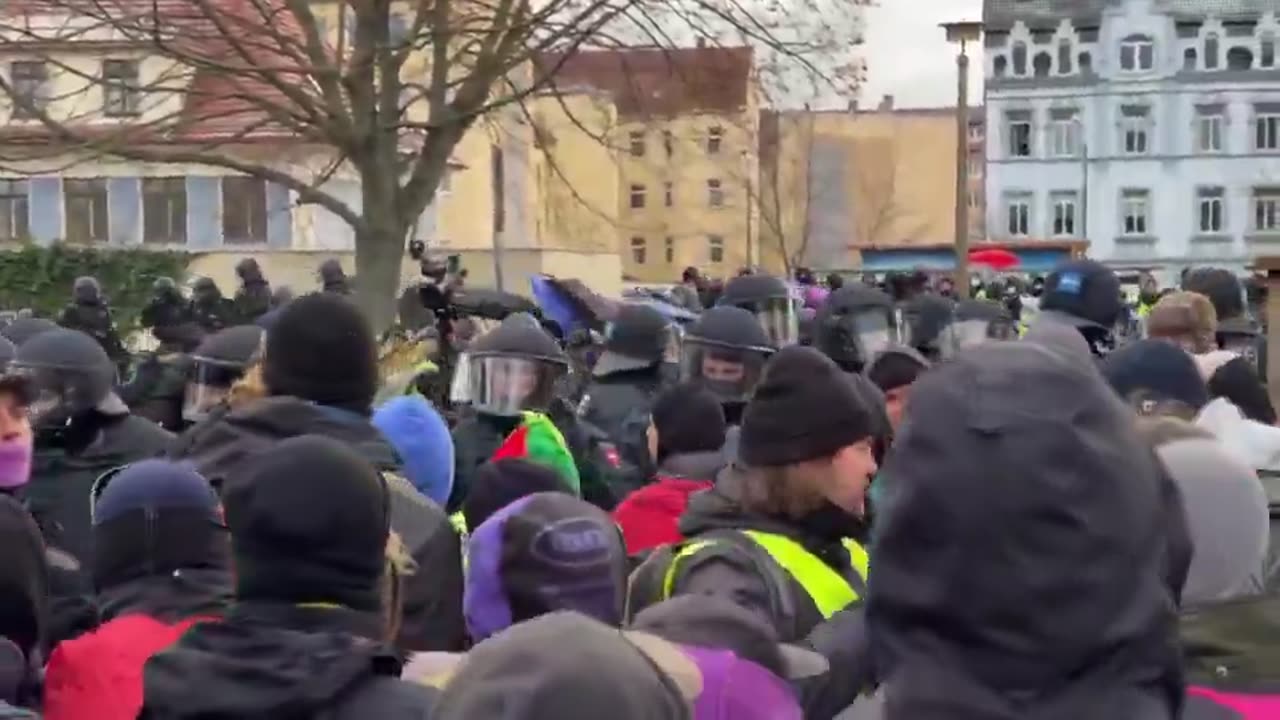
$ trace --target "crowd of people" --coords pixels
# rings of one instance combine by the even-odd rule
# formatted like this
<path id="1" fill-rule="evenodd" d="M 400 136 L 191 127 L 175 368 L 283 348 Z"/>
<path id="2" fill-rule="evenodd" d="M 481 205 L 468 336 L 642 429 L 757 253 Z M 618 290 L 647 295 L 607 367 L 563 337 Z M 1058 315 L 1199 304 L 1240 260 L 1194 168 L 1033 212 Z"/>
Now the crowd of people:
<path id="1" fill-rule="evenodd" d="M 157 282 L 160 347 L 123 383 L 110 334 L 84 332 L 74 312 L 55 322 L 22 316 L 0 330 L 0 460 L 0 716 L 80 720 L 383 719 L 890 720 L 1225 719 L 1279 718 L 1280 538 L 1270 534 L 1280 472 L 1280 428 L 1258 371 L 1263 328 L 1249 317 L 1240 280 L 1222 268 L 1189 271 L 1176 292 L 1145 287 L 1135 329 L 1114 272 L 1088 259 L 1063 263 L 1034 290 L 1036 313 L 1021 316 L 1007 298 L 954 300 L 935 287 L 800 279 L 801 290 L 769 274 L 743 274 L 708 294 L 694 273 L 673 293 L 699 314 L 681 328 L 648 303 L 620 304 L 599 335 L 552 327 L 534 314 L 514 313 L 486 332 L 447 338 L 460 357 L 422 372 L 454 367 L 447 414 L 410 382 L 387 386 L 373 329 L 341 288 L 275 300 L 255 264 L 221 325 L 207 325 L 170 283 Z M 96 283 L 76 282 L 75 299 L 103 303 Z"/>

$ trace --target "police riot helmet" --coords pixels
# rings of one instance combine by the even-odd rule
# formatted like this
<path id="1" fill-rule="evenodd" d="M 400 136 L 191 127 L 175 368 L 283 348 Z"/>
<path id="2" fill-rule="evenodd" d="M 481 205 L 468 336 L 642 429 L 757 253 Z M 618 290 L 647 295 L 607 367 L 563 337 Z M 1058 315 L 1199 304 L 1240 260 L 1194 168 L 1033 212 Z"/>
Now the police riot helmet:
<path id="1" fill-rule="evenodd" d="M 185 421 L 196 422 L 207 416 L 208 412 L 225 398 L 234 382 L 242 377 L 260 351 L 265 334 L 261 327 L 254 325 L 239 325 L 219 331 L 205 338 L 191 354 L 191 374 L 188 379 L 182 414 Z"/>
<path id="2" fill-rule="evenodd" d="M 954 302 L 945 296 L 928 294 L 920 294 L 903 304 L 900 322 L 899 340 L 902 344 L 911 346 L 928 358 L 937 358 L 940 352 L 938 346 L 939 340 L 943 332 L 952 321 L 954 313 Z"/>
<path id="3" fill-rule="evenodd" d="M 242 259 L 236 264 L 235 272 L 244 284 L 254 283 L 261 283 L 265 281 L 259 265 L 255 258 L 247 257 Z"/>
<path id="4" fill-rule="evenodd" d="M 318 273 L 323 283 L 336 283 L 345 281 L 346 275 L 340 261 L 335 258 L 328 258 L 321 263 L 318 269 Z"/>
<path id="5" fill-rule="evenodd" d="M 854 285 L 832 293 L 819 313 L 816 346 L 847 372 L 859 372 L 877 355 L 891 346 L 903 343 L 901 320 L 890 295 L 878 289 Z"/>
<path id="6" fill-rule="evenodd" d="M 211 278 L 207 277 L 201 277 L 196 279 L 192 286 L 192 295 L 195 300 L 199 302 L 212 302 L 221 299 L 222 295 L 217 283 Z"/>
<path id="7" fill-rule="evenodd" d="M 461 401 L 469 403 L 477 410 L 492 415 L 514 417 L 526 410 L 545 410 L 553 401 L 557 381 L 568 370 L 568 358 L 556 342 L 533 317 L 525 313 L 516 313 L 505 318 L 499 326 L 475 340 L 468 348 L 465 356 L 466 370 L 466 383 Z"/>
<path id="8" fill-rule="evenodd" d="M 158 299 L 167 299 L 181 296 L 174 278 L 161 276 L 154 281 L 152 287 L 153 296 Z"/>
<path id="9" fill-rule="evenodd" d="M 1003 303 L 992 300 L 965 299 L 957 303 L 953 311 L 952 319 L 940 335 L 936 346 L 940 358 L 946 359 L 970 347 L 990 341 L 1016 340 L 1018 336 L 1016 324 L 1007 308 Z"/>
<path id="10" fill-rule="evenodd" d="M 116 370 L 100 344 L 90 336 L 77 330 L 55 328 L 38 334 L 21 345 L 11 365 L 14 371 L 25 376 L 31 389 L 33 400 L 29 408 L 33 426 L 48 427 L 63 425 L 71 418 L 97 408 L 110 398 Z"/>
<path id="11" fill-rule="evenodd" d="M 74 301 L 78 303 L 93 304 L 98 303 L 101 298 L 101 291 L 100 286 L 96 278 L 89 276 L 82 276 L 75 279 L 72 292 Z"/>
<path id="12" fill-rule="evenodd" d="M 789 286 L 776 276 L 760 274 L 748 274 L 734 278 L 727 282 L 717 304 L 742 308 L 752 313 L 767 335 L 771 346 L 776 349 L 797 343 L 799 339 L 797 304 Z"/>
<path id="13" fill-rule="evenodd" d="M 681 379 L 701 384 L 717 396 L 722 403 L 746 402 L 751 396 L 762 375 L 765 363 L 774 350 L 770 337 L 752 312 L 742 307 L 721 305 L 707 310 L 686 330 L 681 346 Z"/>
<path id="14" fill-rule="evenodd" d="M 30 316 L 24 317 L 20 315 L 0 332 L 0 335 L 19 347 L 35 336 L 47 331 L 60 327 L 55 323 L 46 319 Z"/>
<path id="15" fill-rule="evenodd" d="M 615 373 L 654 367 L 664 362 L 674 362 L 678 359 L 679 336 L 665 316 L 652 307 L 642 304 L 627 303 L 620 305 L 612 321 L 606 327 L 603 351 L 594 368 L 595 376 L 605 376 Z"/>

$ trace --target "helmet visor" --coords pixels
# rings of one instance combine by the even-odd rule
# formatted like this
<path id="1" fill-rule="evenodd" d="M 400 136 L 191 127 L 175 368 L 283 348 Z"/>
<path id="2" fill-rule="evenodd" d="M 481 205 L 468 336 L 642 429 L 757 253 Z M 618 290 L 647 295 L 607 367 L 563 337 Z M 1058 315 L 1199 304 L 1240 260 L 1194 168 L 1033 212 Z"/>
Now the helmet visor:
<path id="1" fill-rule="evenodd" d="M 799 343 L 799 319 L 795 301 L 790 298 L 769 298 L 751 304 L 746 308 L 752 312 L 774 348 L 781 348 Z"/>
<path id="2" fill-rule="evenodd" d="M 244 373 L 244 367 L 239 365 L 214 363 L 201 360 L 197 357 L 185 390 L 182 418 L 189 422 L 197 422 L 205 418 L 212 409 L 225 400 L 232 386 Z"/>
<path id="3" fill-rule="evenodd" d="M 763 349 L 738 348 L 700 342 L 691 338 L 685 342 L 681 351 L 680 374 L 682 380 L 696 382 L 715 394 L 722 403 L 748 401 L 762 375 L 764 365 L 769 353 Z"/>
<path id="4" fill-rule="evenodd" d="M 530 358 L 494 355 L 486 355 L 478 357 L 469 357 L 466 400 L 478 410 L 497 416 L 517 416 L 525 410 L 542 410 L 548 407 L 553 399 L 556 382 L 565 369 L 559 364 Z"/>
<path id="5" fill-rule="evenodd" d="M 889 313 L 882 310 L 857 312 L 847 315 L 845 319 L 865 358 L 872 359 L 900 340 Z"/>

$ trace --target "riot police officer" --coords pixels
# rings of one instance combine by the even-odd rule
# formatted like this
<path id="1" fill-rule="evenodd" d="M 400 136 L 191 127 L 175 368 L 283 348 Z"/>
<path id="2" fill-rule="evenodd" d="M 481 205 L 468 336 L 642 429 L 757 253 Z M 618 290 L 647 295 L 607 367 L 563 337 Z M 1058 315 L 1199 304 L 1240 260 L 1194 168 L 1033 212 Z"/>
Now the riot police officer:
<path id="1" fill-rule="evenodd" d="M 593 377 L 578 405 L 577 413 L 580 420 L 601 431 L 613 444 L 621 461 L 626 463 L 632 487 L 618 488 L 623 496 L 648 481 L 654 472 L 647 436 L 652 405 L 668 378 L 663 368 L 667 363 L 676 361 L 678 353 L 677 335 L 665 317 L 650 306 L 624 303 L 606 330 L 604 349 L 593 369 Z"/>
<path id="2" fill-rule="evenodd" d="M 347 295 L 351 292 L 346 274 L 339 260 L 332 257 L 322 262 L 318 269 L 318 273 L 323 292 Z"/>
<path id="3" fill-rule="evenodd" d="M 939 359 L 943 353 L 940 347 L 944 330 L 951 324 L 954 315 L 955 305 L 950 299 L 940 295 L 922 294 L 903 304 L 900 319 L 902 326 L 899 339 L 917 350 L 922 356 L 931 361 Z"/>
<path id="4" fill-rule="evenodd" d="M 168 277 L 159 277 L 153 282 L 152 295 L 148 303 L 141 312 L 142 325 L 148 329 L 171 328 L 190 322 L 189 308 L 177 285 L 173 279 Z"/>
<path id="5" fill-rule="evenodd" d="M 113 363 L 120 367 L 127 361 L 127 354 L 112 320 L 109 308 L 101 293 L 100 285 L 94 277 L 83 276 L 76 279 L 73 285 L 72 302 L 64 308 L 58 323 L 62 327 L 83 332 L 99 343 Z"/>
<path id="6" fill-rule="evenodd" d="M 223 296 L 215 281 L 207 277 L 201 277 L 193 284 L 189 313 L 193 321 L 206 333 L 214 333 L 232 324 L 232 317 L 234 312 L 229 303 Z"/>
<path id="7" fill-rule="evenodd" d="M 941 332 L 935 345 L 937 352 L 936 359 L 946 359 L 965 349 L 985 342 L 1017 340 L 1018 336 L 1017 326 L 1006 306 L 999 302 L 988 300 L 962 300 L 955 305 L 951 320 Z"/>
<path id="8" fill-rule="evenodd" d="M 188 423 L 198 423 L 223 406 L 233 384 L 243 376 L 257 355 L 262 345 L 264 331 L 256 325 L 238 325 L 218 332 L 206 338 L 191 354 L 191 371 L 186 383 L 182 414 L 183 420 Z"/>
<path id="9" fill-rule="evenodd" d="M 850 286 L 833 293 L 819 313 L 816 335 L 816 347 L 827 355 L 847 373 L 860 373 L 877 355 L 893 345 L 902 344 L 904 337 L 902 323 L 891 297 L 882 291 L 864 286 Z"/>
<path id="10" fill-rule="evenodd" d="M 1106 356 L 1116 345 L 1116 328 L 1123 318 L 1125 308 L 1122 300 L 1119 280 L 1113 271 L 1094 260 L 1083 259 L 1064 262 L 1054 269 L 1046 279 L 1036 323 L 1059 323 L 1075 328 L 1085 339 L 1094 355 L 1098 357 Z"/>
<path id="11" fill-rule="evenodd" d="M 726 418 L 731 425 L 739 424 L 744 409 L 762 376 L 765 363 L 774 351 L 770 338 L 752 313 L 739 307 L 719 306 L 705 312 L 687 329 L 681 347 L 681 379 L 698 383 L 716 395 L 724 408 Z"/>
<path id="12" fill-rule="evenodd" d="M 491 457 L 508 435 L 518 427 L 525 410 L 548 412 L 554 402 L 556 382 L 567 371 L 567 358 L 555 341 L 530 317 L 517 314 L 507 317 L 499 326 L 474 341 L 462 359 L 462 396 L 454 399 L 470 405 L 471 412 L 453 430 L 455 449 L 455 480 L 448 508 L 450 512 L 458 510 L 470 487 L 470 481 L 476 470 Z"/>
<path id="13" fill-rule="evenodd" d="M 82 332 L 60 328 L 40 333 L 19 347 L 11 368 L 27 377 L 34 399 L 28 408 L 35 433 L 35 452 L 28 495 L 32 511 L 48 535 L 51 529 L 56 530 L 55 544 L 82 561 L 88 560 L 91 547 L 89 497 L 94 481 L 107 470 L 161 453 L 173 436 L 147 420 L 134 416 L 112 390 L 115 370 L 107 354 L 95 340 Z"/>
<path id="14" fill-rule="evenodd" d="M 243 323 L 252 323 L 272 308 L 272 295 L 270 287 L 255 258 L 243 258 L 237 265 L 235 271 L 241 283 L 233 299 L 238 322 Z"/>
<path id="15" fill-rule="evenodd" d="M 771 346 L 776 349 L 799 343 L 799 324 L 797 304 L 788 285 L 781 279 L 771 275 L 753 274 L 736 277 L 727 283 L 716 305 L 740 307 L 752 313 L 765 332 Z"/>

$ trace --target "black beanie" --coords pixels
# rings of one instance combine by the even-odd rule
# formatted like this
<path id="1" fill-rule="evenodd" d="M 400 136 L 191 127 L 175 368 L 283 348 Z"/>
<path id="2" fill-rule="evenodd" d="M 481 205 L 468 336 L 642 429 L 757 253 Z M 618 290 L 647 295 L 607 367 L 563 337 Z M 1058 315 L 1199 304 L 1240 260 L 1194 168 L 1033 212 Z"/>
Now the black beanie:
<path id="1" fill-rule="evenodd" d="M 720 450 L 724 445 L 727 428 L 724 410 L 717 397 L 699 384 L 683 383 L 665 390 L 657 399 L 652 409 L 652 421 L 658 436 L 658 462 L 669 456 L 687 453 L 712 452 Z"/>
<path id="2" fill-rule="evenodd" d="M 284 440 L 251 461 L 243 475 L 225 484 L 223 498 L 227 524 L 231 531 L 236 578 L 236 593 L 238 600 L 263 600 L 287 603 L 334 603 L 356 610 L 375 612 L 380 610 L 379 588 L 390 527 L 389 494 L 383 479 L 370 463 L 340 441 L 316 435 L 304 435 Z"/>
<path id="3" fill-rule="evenodd" d="M 378 384 L 377 347 L 370 327 L 361 313 L 346 297 L 331 293 L 312 293 L 296 299 L 283 308 L 267 335 L 263 371 L 264 382 L 270 394 L 293 396 L 323 405 L 337 407 L 364 414 L 369 414 Z"/>
<path id="4" fill-rule="evenodd" d="M 792 346 L 779 351 L 766 366 L 764 375 L 745 411 L 741 431 L 739 455 L 743 462 L 754 467 L 782 466 L 831 456 L 841 449 L 874 435 L 874 426 L 871 414 L 849 379 L 832 360 L 817 350 L 801 346 Z"/>
<path id="5" fill-rule="evenodd" d="M 486 461 L 476 472 L 462 506 L 462 512 L 469 530 L 474 530 L 495 513 L 515 501 L 532 494 L 543 492 L 568 492 L 568 486 L 562 474 L 546 465 L 516 458 Z"/>

